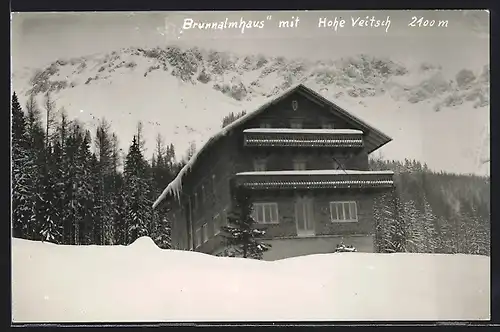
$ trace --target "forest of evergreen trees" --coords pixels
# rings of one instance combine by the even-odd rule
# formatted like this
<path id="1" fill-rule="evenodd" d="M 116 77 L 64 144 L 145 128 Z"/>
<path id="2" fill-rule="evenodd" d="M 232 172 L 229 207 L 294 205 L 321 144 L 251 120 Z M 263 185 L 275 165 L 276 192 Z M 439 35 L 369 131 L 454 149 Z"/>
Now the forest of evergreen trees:
<path id="1" fill-rule="evenodd" d="M 131 140 L 129 152 L 123 157 L 118 145 L 118 138 L 111 130 L 110 126 L 103 118 L 93 134 L 78 120 L 70 120 L 63 109 L 58 109 L 50 94 L 45 94 L 43 105 L 39 106 L 32 95 L 22 109 L 15 92 L 12 97 L 12 203 L 13 237 L 34 240 L 48 241 L 59 244 L 127 245 L 144 235 L 151 237 L 160 248 L 170 248 L 170 226 L 161 209 L 151 210 L 152 203 L 177 172 L 182 163 L 176 161 L 173 145 L 165 146 L 161 136 L 157 137 L 156 148 L 151 161 L 144 158 L 144 142 L 142 138 L 142 124 L 138 122 L 137 133 Z"/>
<path id="2" fill-rule="evenodd" d="M 403 162 L 374 159 L 370 161 L 372 170 L 393 170 L 395 174 L 395 189 L 393 193 L 386 193 L 375 201 L 375 216 L 377 223 L 376 240 L 379 252 L 457 253 L 490 255 L 490 178 L 472 175 L 461 175 L 430 171 L 426 165 L 414 160 L 407 160 Z"/>
<path id="3" fill-rule="evenodd" d="M 13 237 L 64 244 L 126 245 L 141 236 L 150 236 L 160 248 L 170 248 L 170 226 L 165 217 L 166 204 L 152 211 L 152 203 L 185 163 L 176 159 L 173 144 L 166 145 L 158 134 L 152 160 L 144 158 L 144 141 L 142 137 L 142 124 L 138 122 L 137 133 L 131 139 L 129 151 L 123 156 L 118 146 L 118 138 L 112 131 L 106 120 L 102 119 L 93 133 L 76 119 L 69 120 L 63 108 L 58 110 L 49 93 L 45 93 L 43 105 L 39 106 L 34 97 L 30 96 L 23 110 L 15 93 L 12 97 L 12 205 Z M 379 252 L 463 253 L 490 255 L 490 178 L 471 175 L 459 175 L 432 171 L 417 161 L 389 161 L 379 158 L 369 161 L 372 170 L 394 170 L 396 189 L 378 198 L 375 203 L 376 241 Z M 230 114 L 222 120 L 223 128 L 246 113 Z M 196 148 L 193 142 L 187 152 L 187 159 L 195 153 Z"/>

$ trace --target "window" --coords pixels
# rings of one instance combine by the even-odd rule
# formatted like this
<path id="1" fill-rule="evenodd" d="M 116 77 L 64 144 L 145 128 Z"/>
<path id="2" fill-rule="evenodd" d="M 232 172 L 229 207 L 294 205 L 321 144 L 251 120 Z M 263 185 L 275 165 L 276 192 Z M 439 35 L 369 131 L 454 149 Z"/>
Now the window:
<path id="1" fill-rule="evenodd" d="M 254 220 L 258 223 L 266 224 L 275 223 L 279 223 L 278 214 L 278 203 L 253 203 L 253 216 Z"/>
<path id="2" fill-rule="evenodd" d="M 257 171 L 266 171 L 266 160 L 264 159 L 255 159 L 254 162 L 254 170 Z"/>
<path id="3" fill-rule="evenodd" d="M 214 227 L 214 235 L 216 235 L 220 233 L 222 225 L 221 224 L 221 216 L 218 214 L 216 214 L 213 219 Z"/>
<path id="4" fill-rule="evenodd" d="M 292 120 L 290 121 L 291 127 L 291 128 L 296 129 L 301 129 L 302 127 L 302 121 L 300 120 Z"/>
<path id="5" fill-rule="evenodd" d="M 198 248 L 202 243 L 201 229 L 199 227 L 197 230 L 196 228 L 195 239 L 195 247 Z"/>
<path id="6" fill-rule="evenodd" d="M 358 220 L 357 211 L 357 207 L 356 202 L 352 201 L 348 201 L 346 202 L 330 202 L 330 206 L 331 220 L 333 222 L 357 222 Z"/>
<path id="7" fill-rule="evenodd" d="M 203 185 L 201 185 L 201 199 L 204 204 L 205 201 L 205 186 Z"/>
<path id="8" fill-rule="evenodd" d="M 297 100 L 293 100 L 292 103 L 292 108 L 295 112 L 298 108 L 298 104 Z"/>
<path id="9" fill-rule="evenodd" d="M 271 128 L 271 127 L 270 123 L 265 122 L 261 122 L 260 124 L 260 128 Z"/>
<path id="10" fill-rule="evenodd" d="M 198 196 L 196 192 L 194 195 L 194 197 L 193 210 L 196 210 L 198 206 Z"/>
<path id="11" fill-rule="evenodd" d="M 334 129 L 334 127 L 332 123 L 323 123 L 322 126 L 323 129 Z"/>
<path id="12" fill-rule="evenodd" d="M 306 170 L 306 161 L 304 160 L 294 160 L 293 162 L 294 170 L 298 171 L 305 170 Z"/>
<path id="13" fill-rule="evenodd" d="M 208 226 L 206 222 L 204 225 L 203 223 L 202 230 L 202 239 L 203 243 L 207 242 L 208 240 Z"/>

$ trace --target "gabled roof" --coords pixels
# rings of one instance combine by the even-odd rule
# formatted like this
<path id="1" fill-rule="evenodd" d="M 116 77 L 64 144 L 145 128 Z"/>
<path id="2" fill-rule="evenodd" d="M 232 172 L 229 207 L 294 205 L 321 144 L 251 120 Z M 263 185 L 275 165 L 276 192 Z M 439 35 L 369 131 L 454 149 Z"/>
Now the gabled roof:
<path id="1" fill-rule="evenodd" d="M 392 139 L 383 133 L 348 112 L 311 89 L 302 84 L 297 84 L 277 95 L 272 97 L 265 103 L 253 111 L 248 113 L 231 123 L 209 138 L 207 142 L 193 155 L 189 161 L 180 171 L 176 177 L 164 190 L 154 203 L 153 208 L 157 207 L 160 202 L 169 194 L 174 196 L 179 200 L 182 187 L 182 178 L 186 175 L 196 162 L 197 158 L 216 141 L 244 123 L 257 116 L 272 105 L 277 103 L 295 92 L 301 92 L 307 97 L 316 102 L 327 106 L 332 113 L 358 125 L 366 135 L 366 140 L 371 143 L 366 145 L 371 147 L 367 153 L 370 153 L 391 141 Z"/>

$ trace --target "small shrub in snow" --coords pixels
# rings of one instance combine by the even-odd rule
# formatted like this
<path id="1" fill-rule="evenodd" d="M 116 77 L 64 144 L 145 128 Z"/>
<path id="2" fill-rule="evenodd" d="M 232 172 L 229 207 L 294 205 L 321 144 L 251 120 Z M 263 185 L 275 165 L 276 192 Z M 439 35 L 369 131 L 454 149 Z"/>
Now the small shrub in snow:
<path id="1" fill-rule="evenodd" d="M 339 245 L 338 243 L 335 250 L 335 253 L 346 252 L 357 252 L 356 248 L 354 246 L 350 245 L 345 245 L 342 241 Z"/>

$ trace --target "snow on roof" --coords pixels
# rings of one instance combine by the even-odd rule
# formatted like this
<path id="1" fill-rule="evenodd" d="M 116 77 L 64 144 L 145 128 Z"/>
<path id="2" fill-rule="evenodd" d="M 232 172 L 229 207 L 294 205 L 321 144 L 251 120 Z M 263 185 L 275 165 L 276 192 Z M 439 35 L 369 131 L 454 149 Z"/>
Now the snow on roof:
<path id="1" fill-rule="evenodd" d="M 363 134 L 362 130 L 346 129 L 306 129 L 284 128 L 252 128 L 244 130 L 245 133 L 300 133 L 323 134 Z"/>
<path id="2" fill-rule="evenodd" d="M 370 171 L 348 170 L 302 170 L 294 171 L 296 170 L 291 171 L 260 171 L 242 172 L 235 174 L 240 176 L 245 175 L 340 175 L 344 174 L 351 175 L 365 175 L 363 174 L 370 175 L 368 174 L 377 175 L 382 175 L 384 174 L 391 175 L 395 173 L 392 171 Z"/>
<path id="3" fill-rule="evenodd" d="M 182 188 L 182 180 L 185 174 L 189 171 L 203 151 L 207 149 L 215 140 L 225 135 L 234 128 L 256 115 L 272 104 L 277 102 L 289 93 L 295 90 L 295 89 L 302 84 L 297 84 L 286 90 L 276 96 L 268 98 L 269 99 L 255 110 L 250 112 L 249 112 L 228 125 L 210 137 L 204 145 L 198 150 L 194 154 L 189 161 L 180 171 L 174 179 L 164 190 L 154 203 L 153 205 L 153 209 L 157 207 L 160 202 L 169 194 L 173 194 L 179 200 Z"/>
<path id="4" fill-rule="evenodd" d="M 153 209 L 157 207 L 166 197 L 168 195 L 172 193 L 179 201 L 182 189 L 182 180 L 184 176 L 192 167 L 195 163 L 197 159 L 201 154 L 204 151 L 219 138 L 226 135 L 229 131 L 250 119 L 269 107 L 269 106 L 278 102 L 301 86 L 318 98 L 323 101 L 330 104 L 333 103 L 312 90 L 301 83 L 298 83 L 283 91 L 275 96 L 269 97 L 267 101 L 253 111 L 251 111 L 228 125 L 210 137 L 204 145 L 198 150 L 194 154 L 189 161 L 180 171 L 174 179 L 164 190 L 154 203 L 153 205 Z M 356 121 L 365 126 L 371 127 L 364 122 L 337 106 L 337 110 Z M 390 140 L 391 139 L 374 128 L 373 129 Z"/>

